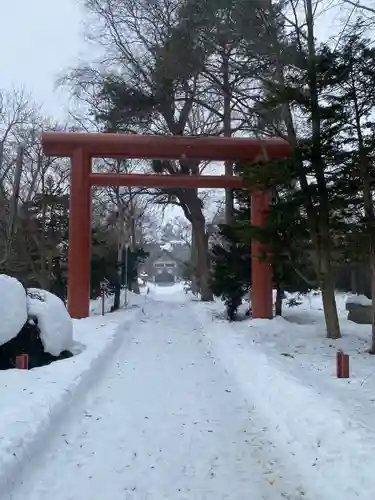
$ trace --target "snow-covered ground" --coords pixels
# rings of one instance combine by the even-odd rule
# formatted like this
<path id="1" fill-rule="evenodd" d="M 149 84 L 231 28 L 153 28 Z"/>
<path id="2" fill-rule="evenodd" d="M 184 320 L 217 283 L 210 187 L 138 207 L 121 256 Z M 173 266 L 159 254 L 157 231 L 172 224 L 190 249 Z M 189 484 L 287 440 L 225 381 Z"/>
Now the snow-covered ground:
<path id="1" fill-rule="evenodd" d="M 0 371 L 0 399 L 2 403 L 2 410 L 0 416 L 0 498 L 4 499 L 4 491 L 8 491 L 9 483 L 18 479 L 22 466 L 40 452 L 59 421 L 64 418 L 67 408 L 81 398 L 97 380 L 114 352 L 122 342 L 122 338 L 136 317 L 142 315 L 142 307 L 146 297 L 131 296 L 128 309 L 102 317 L 98 316 L 80 320 L 73 320 L 75 342 L 72 350 L 78 355 L 69 359 L 56 362 L 44 367 L 29 371 L 19 370 Z"/>
<path id="2" fill-rule="evenodd" d="M 312 297 L 297 308 L 286 309 L 285 319 L 244 321 L 230 324 L 221 318 L 222 303 L 205 304 L 194 301 L 183 293 L 182 285 L 160 288 L 150 285 L 150 295 L 137 298 L 137 307 L 110 315 L 75 322 L 74 337 L 87 346 L 79 356 L 33 371 L 6 371 L 0 393 L 8 408 L 0 417 L 0 499 L 5 500 L 41 500 L 52 498 L 56 500 L 159 500 L 163 499 L 188 500 L 243 500 L 310 499 L 335 500 L 370 499 L 375 492 L 375 440 L 371 418 L 375 403 L 373 380 L 375 358 L 365 354 L 371 327 L 352 324 L 345 319 L 343 295 L 338 298 L 344 338 L 338 341 L 326 340 L 320 297 Z M 335 354 L 340 347 L 351 355 L 351 379 L 335 379 Z"/>
<path id="3" fill-rule="evenodd" d="M 346 406 L 350 414 L 357 413 L 356 417 L 362 421 L 367 420 L 367 425 L 372 428 L 372 419 L 375 409 L 375 357 L 367 353 L 371 339 L 371 326 L 356 324 L 347 320 L 347 312 L 344 307 L 348 297 L 350 301 L 353 297 L 338 293 L 336 297 L 342 334 L 342 338 L 337 340 L 327 339 L 325 329 L 321 296 L 312 295 L 303 299 L 303 303 L 297 307 L 284 307 L 282 318 L 275 318 L 271 321 L 264 320 L 241 321 L 231 324 L 223 319 L 223 305 L 219 302 L 203 306 L 209 318 L 237 335 L 251 347 L 257 346 L 283 370 L 317 389 L 321 393 L 325 392 L 333 395 Z M 350 379 L 336 379 L 336 353 L 339 348 L 350 355 Z"/>
<path id="4" fill-rule="evenodd" d="M 266 418 L 265 422 L 271 433 L 273 443 L 287 454 L 286 460 L 294 462 L 294 468 L 304 476 L 307 499 L 315 490 L 316 496 L 325 500 L 368 498 L 375 494 L 375 438 L 373 420 L 375 408 L 375 358 L 366 353 L 370 342 L 371 326 L 354 324 L 346 319 L 345 303 L 347 298 L 344 294 L 337 294 L 337 301 L 343 338 L 334 341 L 326 338 L 321 296 L 305 297 L 302 306 L 284 309 L 284 317 L 271 320 L 251 320 L 228 324 L 223 318 L 223 305 L 219 302 L 210 305 L 194 304 L 200 317 L 204 308 L 207 321 L 211 320 L 213 328 L 207 329 L 215 354 L 243 387 L 244 391 Z M 350 354 L 351 372 L 350 379 L 336 379 L 336 353 L 339 348 Z"/>
<path id="5" fill-rule="evenodd" d="M 98 298 L 90 301 L 90 315 L 94 316 L 95 315 L 101 315 L 103 310 L 103 297 L 98 297 Z M 135 297 L 131 300 L 132 293 L 122 289 L 120 297 L 120 307 L 125 307 L 129 301 L 134 303 Z M 104 312 L 109 313 L 113 304 L 113 295 L 108 294 L 104 296 Z M 145 287 L 140 285 L 141 292 L 142 296 L 145 292 Z"/>

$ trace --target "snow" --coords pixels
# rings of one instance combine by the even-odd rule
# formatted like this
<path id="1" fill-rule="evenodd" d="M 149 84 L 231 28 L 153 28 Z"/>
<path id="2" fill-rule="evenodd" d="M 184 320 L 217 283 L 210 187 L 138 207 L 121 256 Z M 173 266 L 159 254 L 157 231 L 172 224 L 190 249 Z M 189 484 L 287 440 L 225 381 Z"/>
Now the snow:
<path id="1" fill-rule="evenodd" d="M 25 289 L 19 281 L 12 277 L 0 273 L 0 319 L 0 345 L 2 345 L 18 335 L 27 320 L 26 295 Z"/>
<path id="2" fill-rule="evenodd" d="M 62 300 L 55 295 L 47 291 L 35 288 L 29 288 L 27 291 L 27 310 L 29 318 L 36 318 L 38 322 L 38 326 L 40 330 L 40 337 L 45 351 L 55 356 L 59 356 L 63 350 L 71 350 L 73 343 L 73 325 L 72 320 Z"/>
<path id="3" fill-rule="evenodd" d="M 187 244 L 185 240 L 184 239 L 180 240 L 177 240 L 174 239 L 170 240 L 171 245 L 180 245 L 182 246 Z"/>
<path id="4" fill-rule="evenodd" d="M 120 295 L 120 308 L 126 305 L 128 301 L 129 297 L 131 297 L 131 305 L 142 305 L 143 298 L 130 292 L 123 288 Z M 90 315 L 102 315 L 103 305 L 103 297 L 97 297 L 99 298 L 90 301 Z M 113 301 L 114 299 L 112 294 L 104 295 L 104 312 L 109 313 L 113 305 Z M 142 293 L 147 289 L 143 286 L 139 286 Z"/>
<path id="5" fill-rule="evenodd" d="M 375 394 L 372 384 L 366 382 L 374 375 L 373 358 L 365 352 L 371 338 L 371 326 L 355 324 L 347 320 L 345 311 L 346 295 L 337 295 L 343 338 L 338 340 L 326 339 L 321 297 L 310 295 L 301 306 L 285 310 L 285 317 L 272 320 L 261 320 L 243 321 L 230 324 L 220 318 L 222 305 L 218 303 L 205 307 L 208 320 L 215 321 L 215 328 L 210 331 L 210 339 L 216 355 L 242 386 L 248 397 L 265 417 L 272 441 L 284 454 L 283 462 L 293 462 L 293 470 L 303 478 L 307 494 L 330 500 L 345 498 L 368 498 L 373 494 L 375 487 L 373 472 L 375 464 L 375 437 L 373 429 L 373 418 Z M 350 354 L 351 366 L 351 379 L 341 380 L 336 378 L 335 356 L 339 348 Z M 196 304 L 201 315 L 201 304 Z"/>
<path id="6" fill-rule="evenodd" d="M 170 252 L 173 251 L 173 245 L 169 242 L 166 243 L 161 245 L 160 244 L 160 249 L 163 250 Z"/>
<path id="7" fill-rule="evenodd" d="M 251 493 L 254 499 L 273 500 L 294 491 L 295 484 L 275 484 L 270 469 L 273 455 L 272 448 L 259 434 L 261 428 L 252 409 L 246 404 L 240 387 L 235 384 L 231 376 L 212 356 L 202 333 L 204 326 L 196 317 L 182 291 L 154 287 L 151 292 L 155 299 L 147 305 L 146 313 L 135 329 L 128 332 L 102 379 L 81 404 L 73 406 L 45 453 L 23 470 L 22 482 L 3 500 L 17 500 L 26 496 L 30 500 L 76 500 L 84 498 L 96 500 L 108 498 L 112 500 L 133 499 L 220 499 L 243 500 Z"/>
<path id="8" fill-rule="evenodd" d="M 31 372 L 7 370 L 0 385 L 0 397 L 7 402 L 7 410 L 0 417 L 0 499 L 5 500 L 47 500 L 109 499 L 114 500 L 204 499 L 315 500 L 369 499 L 374 493 L 375 441 L 373 419 L 375 399 L 373 358 L 366 353 L 371 334 L 371 326 L 354 324 L 346 319 L 345 305 L 348 297 L 343 294 L 337 296 L 343 338 L 335 341 L 326 339 L 321 297 L 311 293 L 299 307 L 286 308 L 284 317 L 271 320 L 249 320 L 230 323 L 223 319 L 223 304 L 218 301 L 212 304 L 193 301 L 183 291 L 183 284 L 161 288 L 149 283 L 150 294 L 136 297 L 130 294 L 130 308 L 104 317 L 96 316 L 74 322 L 74 338 L 87 347 L 77 356 Z M 335 357 L 338 348 L 351 355 L 351 379 L 337 379 L 335 375 Z"/>
<path id="9" fill-rule="evenodd" d="M 0 371 L 0 398 L 4 405 L 0 418 L 0 499 L 4 499 L 11 483 L 18 480 L 20 475 L 31 459 L 35 459 L 41 453 L 55 431 L 64 419 L 69 408 L 77 404 L 101 376 L 112 356 L 121 343 L 128 324 L 142 314 L 142 308 L 133 304 L 129 309 L 102 317 L 92 317 L 80 320 L 73 320 L 74 340 L 73 351 L 78 354 L 72 358 L 56 362 L 44 367 L 29 371 L 17 370 Z"/>
<path id="10" fill-rule="evenodd" d="M 349 295 L 346 300 L 346 303 L 349 304 L 355 304 L 365 306 L 370 306 L 372 305 L 372 301 L 367 297 L 363 295 Z"/>

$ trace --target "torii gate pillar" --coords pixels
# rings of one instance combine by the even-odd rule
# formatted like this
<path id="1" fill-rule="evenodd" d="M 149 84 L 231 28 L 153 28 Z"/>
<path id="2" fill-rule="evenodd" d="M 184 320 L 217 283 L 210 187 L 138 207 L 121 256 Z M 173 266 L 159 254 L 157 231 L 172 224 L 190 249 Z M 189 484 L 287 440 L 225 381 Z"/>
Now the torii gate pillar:
<path id="1" fill-rule="evenodd" d="M 251 245 L 251 268 L 252 290 L 251 296 L 252 318 L 258 318 L 271 319 L 273 316 L 273 276 L 271 263 L 267 257 L 267 249 L 265 245 L 257 240 L 253 239 Z M 254 191 L 251 197 L 251 225 L 261 227 L 265 225 L 268 216 L 270 204 L 272 196 L 270 191 Z"/>
<path id="2" fill-rule="evenodd" d="M 71 174 L 70 197 L 68 264 L 68 309 L 71 317 L 76 319 L 88 317 L 90 313 L 89 305 L 90 301 L 91 248 L 91 214 L 92 210 L 91 201 L 91 186 L 89 178 L 91 171 L 91 157 L 81 148 L 73 150 L 71 162 L 72 163 Z"/>

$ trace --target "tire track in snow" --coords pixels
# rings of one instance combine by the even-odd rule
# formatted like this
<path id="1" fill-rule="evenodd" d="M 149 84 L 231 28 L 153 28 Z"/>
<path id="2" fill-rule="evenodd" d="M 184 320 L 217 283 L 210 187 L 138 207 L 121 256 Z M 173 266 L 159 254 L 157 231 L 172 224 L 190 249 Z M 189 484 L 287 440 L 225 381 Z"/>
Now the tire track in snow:
<path id="1" fill-rule="evenodd" d="M 277 446 L 272 439 L 272 433 L 268 430 L 267 421 L 252 402 L 248 399 L 247 394 L 243 392 L 243 388 L 239 386 L 235 374 L 229 371 L 218 355 L 211 339 L 215 334 L 215 326 L 222 330 L 222 321 L 220 325 L 212 321 L 211 315 L 209 325 L 201 319 L 206 317 L 205 313 L 200 317 L 195 303 L 191 309 L 196 322 L 199 326 L 201 336 L 207 347 L 207 352 L 214 364 L 220 365 L 221 369 L 225 372 L 233 385 L 239 399 L 243 399 L 249 411 L 249 420 L 251 421 L 250 440 L 246 439 L 252 450 L 252 455 L 266 481 L 281 494 L 280 498 L 291 500 L 308 500 L 316 497 L 309 496 L 308 489 L 304 484 L 303 478 L 297 474 L 292 464 L 284 461 L 289 457 L 282 450 L 278 450 Z M 249 376 L 251 376 L 251 369 L 249 369 Z M 225 322 L 226 327 L 230 326 Z M 277 414 L 277 407 L 275 411 Z"/>
<path id="2" fill-rule="evenodd" d="M 272 461 L 272 444 L 259 436 L 261 424 L 231 377 L 211 353 L 204 335 L 204 330 L 188 304 L 174 302 L 155 302 L 145 311 L 149 316 L 132 327 L 130 332 L 132 339 L 120 348 L 101 381 L 73 411 L 50 444 L 47 452 L 24 472 L 19 484 L 4 500 L 46 500 L 52 498 L 56 500 L 159 500 L 163 499 L 188 500 L 268 500 L 309 498 L 286 484 L 284 475 L 275 473 L 282 466 L 276 460 Z"/>

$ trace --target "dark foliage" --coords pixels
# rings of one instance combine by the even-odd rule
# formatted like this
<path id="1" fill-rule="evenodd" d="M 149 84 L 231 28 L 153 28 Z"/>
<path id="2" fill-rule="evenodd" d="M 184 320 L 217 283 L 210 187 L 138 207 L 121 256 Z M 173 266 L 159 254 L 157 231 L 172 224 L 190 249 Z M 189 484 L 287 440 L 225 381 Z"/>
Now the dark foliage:
<path id="1" fill-rule="evenodd" d="M 96 298 L 99 294 L 101 282 L 106 282 L 108 293 L 113 293 L 117 286 L 122 286 L 127 282 L 130 289 L 132 284 L 137 278 L 137 268 L 140 263 L 144 262 L 148 255 L 142 248 L 138 248 L 134 251 L 128 249 L 127 256 L 124 248 L 121 264 L 121 282 L 118 284 L 118 262 L 117 247 L 108 243 L 108 236 L 105 232 L 101 232 L 97 230 L 93 230 L 92 238 L 93 246 L 91 261 L 91 298 Z"/>
<path id="2" fill-rule="evenodd" d="M 250 244 L 250 240 L 242 238 L 242 229 L 248 225 L 250 210 L 250 200 L 245 192 L 240 191 L 235 193 L 235 198 L 237 202 L 237 207 L 234 214 L 232 226 L 224 225 L 220 225 L 216 243 L 212 247 L 211 251 L 212 259 L 212 268 L 211 285 L 214 295 L 223 299 L 227 310 L 228 320 L 233 321 L 236 317 L 237 309 L 241 305 L 243 297 L 249 292 L 251 280 Z"/>
<path id="3" fill-rule="evenodd" d="M 276 196 L 272 205 L 267 225 L 261 229 L 253 227 L 249 222 L 251 207 L 249 196 L 244 192 L 236 192 L 235 197 L 237 204 L 232 225 L 221 225 L 219 231 L 219 240 L 212 248 L 213 265 L 212 272 L 212 288 L 215 295 L 222 298 L 226 306 L 229 320 L 233 321 L 244 297 L 250 293 L 251 281 L 251 239 L 255 237 L 269 246 L 272 261 L 275 287 L 282 296 L 285 291 L 305 293 L 309 290 L 316 287 L 314 280 L 315 274 L 308 252 L 309 246 L 305 230 L 300 230 L 295 210 L 290 211 L 290 207 L 279 202 Z M 241 170 L 244 176 L 247 167 L 242 166 Z"/>
<path id="4" fill-rule="evenodd" d="M 29 368 L 30 369 L 47 365 L 55 361 L 69 358 L 74 355 L 69 351 L 64 351 L 57 357 L 45 352 L 40 336 L 40 332 L 36 320 L 29 320 L 23 327 L 17 336 L 1 346 L 0 347 L 0 370 L 3 370 L 15 368 L 16 361 L 16 357 L 22 354 L 28 354 Z"/>
<path id="5" fill-rule="evenodd" d="M 251 275 L 250 256 L 250 246 L 241 241 L 234 227 L 224 225 L 220 227 L 219 236 L 223 243 L 214 245 L 212 249 L 213 267 L 212 283 L 211 284 L 214 295 L 222 298 L 226 306 L 229 321 L 235 320 L 238 307 L 241 305 L 243 297 L 249 291 Z"/>

